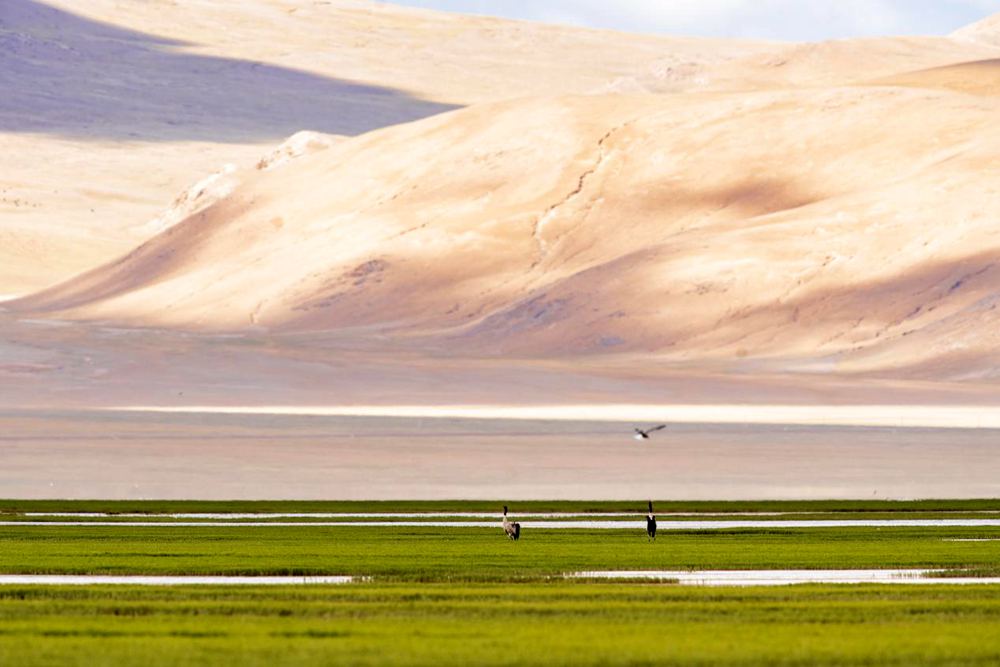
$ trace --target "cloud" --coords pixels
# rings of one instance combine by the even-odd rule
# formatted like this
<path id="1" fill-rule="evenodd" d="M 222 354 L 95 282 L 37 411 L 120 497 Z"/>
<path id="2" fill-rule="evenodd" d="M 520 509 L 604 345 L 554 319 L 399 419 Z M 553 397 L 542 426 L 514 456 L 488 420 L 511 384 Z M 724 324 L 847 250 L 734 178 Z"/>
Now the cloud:
<path id="1" fill-rule="evenodd" d="M 620 0 L 508 0 L 493 2 L 478 0 L 397 0 L 399 4 L 462 12 L 499 15 L 507 17 L 640 32 L 803 41 L 863 36 L 903 34 L 945 34 L 1000 10 L 1000 0 Z"/>

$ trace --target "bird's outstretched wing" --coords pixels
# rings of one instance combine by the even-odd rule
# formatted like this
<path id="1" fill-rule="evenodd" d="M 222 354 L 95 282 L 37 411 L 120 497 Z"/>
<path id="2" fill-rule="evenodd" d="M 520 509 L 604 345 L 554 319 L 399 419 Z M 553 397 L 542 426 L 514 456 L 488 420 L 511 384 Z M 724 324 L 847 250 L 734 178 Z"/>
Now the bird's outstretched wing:
<path id="1" fill-rule="evenodd" d="M 662 424 L 651 428 L 646 431 L 647 433 L 657 431 L 666 428 L 666 424 Z"/>

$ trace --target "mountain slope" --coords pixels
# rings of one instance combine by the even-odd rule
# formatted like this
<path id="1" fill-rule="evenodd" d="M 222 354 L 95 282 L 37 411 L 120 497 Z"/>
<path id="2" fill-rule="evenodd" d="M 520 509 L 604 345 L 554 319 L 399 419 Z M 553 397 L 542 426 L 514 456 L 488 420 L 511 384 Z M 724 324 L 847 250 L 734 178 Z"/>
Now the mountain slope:
<path id="1" fill-rule="evenodd" d="M 951 37 L 959 40 L 975 42 L 996 47 L 1000 47 L 1000 14 L 994 14 L 982 20 L 964 27 L 952 33 Z"/>
<path id="2" fill-rule="evenodd" d="M 58 316 L 206 330 L 239 330 L 253 325 L 291 332 L 334 330 L 412 339 L 470 353 L 549 357 L 571 354 L 642 352 L 686 362 L 737 359 L 771 360 L 783 369 L 832 368 L 904 372 L 929 366 L 945 376 L 997 356 L 997 340 L 980 332 L 993 320 L 1000 255 L 996 188 L 982 179 L 1000 154 L 997 99 L 920 87 L 860 87 L 754 93 L 537 98 L 475 107 L 350 139 L 267 172 L 252 172 L 229 197 L 151 240 L 124 258 L 12 306 L 24 312 L 59 312 Z"/>
<path id="3" fill-rule="evenodd" d="M 177 193 L 229 163 L 250 165 L 273 144 L 302 129 L 350 136 L 469 104 L 544 93 L 585 93 L 639 77 L 654 82 L 670 77 L 671 67 L 696 70 L 768 47 L 764 44 L 631 35 L 413 10 L 379 3 L 344 0 L 319 3 L 308 0 L 174 1 L 102 0 L 3 0 L 0 6 L 0 144 L 11 158 L 0 166 L 0 294 L 22 293 L 48 286 L 120 254 L 144 240 L 143 223 L 156 216 Z"/>

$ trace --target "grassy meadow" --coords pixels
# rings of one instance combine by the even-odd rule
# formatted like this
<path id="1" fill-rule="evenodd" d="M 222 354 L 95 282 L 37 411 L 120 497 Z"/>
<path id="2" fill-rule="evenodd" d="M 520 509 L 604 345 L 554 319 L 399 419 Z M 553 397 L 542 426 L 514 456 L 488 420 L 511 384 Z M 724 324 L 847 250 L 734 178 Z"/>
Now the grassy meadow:
<path id="1" fill-rule="evenodd" d="M 311 526 L 116 526 L 0 525 L 0 573 L 203 574 L 349 574 L 367 578 L 355 584 L 292 586 L 0 586 L 0 665 L 276 665 L 438 665 L 619 665 L 687 664 L 706 665 L 990 665 L 1000 663 L 1000 586 L 812 585 L 754 588 L 699 588 L 660 583 L 566 581 L 561 575 L 578 570 L 637 569 L 927 568 L 997 575 L 1000 562 L 1000 527 L 783 528 L 779 519 L 772 528 L 663 531 L 654 543 L 640 530 L 526 529 L 520 542 L 507 541 L 498 528 Z M 310 512 L 493 511 L 497 503 L 266 504 L 34 502 L 0 502 L 1 521 L 15 521 L 35 511 L 186 512 Z M 657 503 L 660 512 L 778 511 L 837 516 L 993 516 L 1000 506 L 985 500 L 934 504 L 836 503 L 735 504 Z M 520 512 L 617 512 L 633 517 L 643 503 L 516 503 Z"/>
<path id="2" fill-rule="evenodd" d="M 0 665 L 262 665 L 560 665 L 875 665 L 993 665 L 1000 661 L 1000 595 L 994 587 L 806 586 L 740 589 L 690 588 L 659 584 L 532 583 L 530 584 L 375 584 L 305 587 L 0 587 Z"/>
<path id="3" fill-rule="evenodd" d="M 608 569 L 796 569 L 909 567 L 988 568 L 1000 563 L 1000 541 L 948 541 L 953 539 L 1000 539 L 1000 528 L 822 528 L 662 531 L 655 543 L 649 543 L 643 530 L 530 529 L 515 543 L 505 539 L 498 528 L 376 527 L 283 526 L 279 527 L 61 526 L 5 526 L 0 526 L 0 573 L 151 574 L 339 574 L 372 577 L 378 581 L 471 582 L 536 581 L 574 571 Z"/>

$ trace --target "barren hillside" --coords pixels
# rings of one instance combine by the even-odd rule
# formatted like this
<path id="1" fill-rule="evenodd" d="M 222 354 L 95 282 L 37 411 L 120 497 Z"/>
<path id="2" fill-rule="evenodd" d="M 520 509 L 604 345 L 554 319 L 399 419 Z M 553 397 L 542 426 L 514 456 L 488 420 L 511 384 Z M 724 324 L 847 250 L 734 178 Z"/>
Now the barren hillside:
<path id="1" fill-rule="evenodd" d="M 236 85 L 249 101 L 247 116 L 214 119 L 213 104 L 181 103 L 172 111 L 196 113 L 171 129 L 150 111 L 148 131 L 158 133 L 156 170 L 138 169 L 153 153 L 109 139 L 121 162 L 95 151 L 95 174 L 108 179 L 130 166 L 136 177 L 118 180 L 122 201 L 145 198 L 169 182 L 164 173 L 183 173 L 182 185 L 158 202 L 159 216 L 97 216 L 98 223 L 69 221 L 57 234 L 41 234 L 34 254 L 5 245 L 23 266 L 52 266 L 41 253 L 88 263 L 88 271 L 4 305 L 0 325 L 18 327 L 13 356 L 30 353 L 32 374 L 70 373 L 77 389 L 100 385 L 111 367 L 139 373 L 151 359 L 173 358 L 179 340 L 208 360 L 219 350 L 257 364 L 250 394 L 307 358 L 333 364 L 341 350 L 357 364 L 413 364 L 353 382 L 402 391 L 392 380 L 452 357 L 458 385 L 484 387 L 472 378 L 497 358 L 590 373 L 621 378 L 707 377 L 703 395 L 726 393 L 714 379 L 750 375 L 796 399 L 796 383 L 904 381 L 923 393 L 956 382 L 987 386 L 999 376 L 1000 199 L 993 175 L 1000 160 L 998 48 L 989 21 L 944 38 L 889 38 L 788 45 L 662 39 L 443 15 L 347 1 L 321 6 L 262 1 L 239 6 L 212 2 L 135 5 L 117 30 L 135 30 L 164 8 L 163 34 L 187 40 L 171 58 L 239 58 L 288 83 L 293 106 L 255 106 L 250 78 Z M 311 66 L 314 77 L 350 72 L 318 107 L 294 88 Z M 144 331 L 131 361 L 114 360 L 114 337 L 122 326 Z M 13 133 L 45 151 L 68 141 L 51 130 Z M 275 149 L 288 124 L 312 116 L 317 123 Z M 84 339 L 101 369 L 66 360 Z M 267 34 L 294 32 L 306 51 L 276 47 Z M 71 145 L 96 151 L 102 129 L 97 122 L 88 136 Z M 103 246 L 89 253 L 62 253 L 76 238 Z M 25 330 L 50 326 L 41 336 L 61 351 L 49 354 Z M 87 10 L 110 21 L 113 3 L 96 2 Z M 116 259 L 104 256 L 128 237 L 134 246 Z M 226 23 L 236 26 L 213 43 L 213 27 Z M 156 174 L 157 188 L 141 186 L 143 174 Z M 505 393 L 492 385 L 482 395 Z"/>
<path id="2" fill-rule="evenodd" d="M 677 360 L 782 357 L 791 368 L 825 365 L 900 370 L 955 358 L 958 364 L 997 358 L 992 325 L 1000 265 L 996 187 L 983 181 L 1000 152 L 1000 135 L 994 123 L 1000 98 L 941 89 L 931 71 L 926 89 L 909 74 L 906 86 L 866 86 L 735 94 L 539 98 L 474 107 L 345 141 L 269 170 L 248 174 L 231 195 L 151 240 L 120 260 L 12 306 L 90 320 L 214 331 L 260 326 L 276 331 L 369 330 L 481 354 L 557 357 L 581 353 L 646 352 Z"/>
<path id="3" fill-rule="evenodd" d="M 647 85 L 672 85 L 675 71 L 690 72 L 767 48 L 765 44 L 651 37 L 437 13 L 360 0 L 316 3 L 309 0 L 162 0 L 121 2 L 116 0 L 3 0 L 0 5 L 0 145 L 8 157 L 0 167 L 0 295 L 22 293 L 48 286 L 124 252 L 145 239 L 146 225 L 181 191 L 229 164 L 245 166 L 300 129 L 349 136 L 471 104 L 539 94 L 584 93 L 640 79 Z"/>

